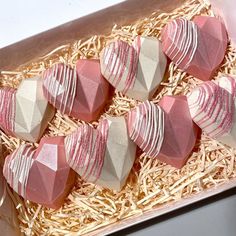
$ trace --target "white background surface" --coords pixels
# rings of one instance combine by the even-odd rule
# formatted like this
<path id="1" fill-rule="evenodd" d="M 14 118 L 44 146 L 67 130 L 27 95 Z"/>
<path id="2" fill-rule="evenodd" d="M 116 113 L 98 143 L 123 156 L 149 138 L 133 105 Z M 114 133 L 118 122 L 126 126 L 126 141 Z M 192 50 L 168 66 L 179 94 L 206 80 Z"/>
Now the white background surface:
<path id="1" fill-rule="evenodd" d="M 52 28 L 59 25 L 96 11 L 117 3 L 122 2 L 122 0 L 0 0 L 0 48 L 11 44 L 23 39 L 41 32 Z"/>

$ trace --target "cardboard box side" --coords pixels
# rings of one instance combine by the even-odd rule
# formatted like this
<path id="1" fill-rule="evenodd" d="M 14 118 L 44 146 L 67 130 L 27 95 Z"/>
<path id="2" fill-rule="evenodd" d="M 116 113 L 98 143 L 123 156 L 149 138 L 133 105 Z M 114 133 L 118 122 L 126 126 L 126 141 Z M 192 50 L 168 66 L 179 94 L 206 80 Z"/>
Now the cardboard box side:
<path id="1" fill-rule="evenodd" d="M 113 6 L 78 19 L 67 23 L 16 43 L 0 49 L 0 70 L 12 70 L 20 66 L 37 59 L 39 57 L 44 55 L 57 47 L 74 41 L 80 39 L 84 39 L 93 35 L 109 33 L 114 25 L 115 24 L 122 25 L 129 24 L 137 20 L 149 15 L 153 12 L 158 10 L 167 12 L 172 10 L 185 1 L 183 0 L 145 0 L 147 1 L 139 0 L 129 0 Z"/>
<path id="2" fill-rule="evenodd" d="M 221 193 L 228 190 L 236 187 L 236 178 L 233 178 L 226 183 L 219 185 L 221 186 L 211 188 L 204 191 L 198 194 L 190 196 L 181 200 L 159 207 L 157 207 L 145 212 L 141 215 L 134 216 L 109 225 L 96 230 L 88 234 L 90 236 L 106 235 L 117 232 L 117 231 L 125 229 L 143 222 L 163 215 L 174 211 L 189 205 L 192 204 L 196 203 L 203 200 Z"/>

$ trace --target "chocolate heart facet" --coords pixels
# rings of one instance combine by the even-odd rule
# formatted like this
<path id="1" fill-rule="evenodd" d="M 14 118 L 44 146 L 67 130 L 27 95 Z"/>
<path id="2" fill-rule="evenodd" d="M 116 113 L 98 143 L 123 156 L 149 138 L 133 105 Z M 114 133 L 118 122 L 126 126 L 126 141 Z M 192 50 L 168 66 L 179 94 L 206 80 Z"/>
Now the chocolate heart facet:
<path id="1" fill-rule="evenodd" d="M 111 43 L 104 48 L 101 53 L 100 57 L 101 67 L 101 71 L 105 78 L 119 91 L 135 99 L 144 101 L 151 98 L 155 92 L 163 77 L 165 70 L 167 61 L 165 56 L 162 51 L 158 39 L 151 37 L 145 37 L 137 36 L 134 41 L 132 45 L 129 44 L 120 40 Z"/>
<path id="2" fill-rule="evenodd" d="M 56 208 L 60 207 L 63 204 L 64 200 L 74 183 L 75 178 L 75 173 L 72 171 L 67 163 L 64 146 L 64 137 L 51 137 L 41 139 L 39 146 L 36 150 L 29 144 L 22 145 L 6 158 L 3 172 L 7 181 L 14 190 L 25 199 L 32 201 L 47 207 Z"/>
<path id="3" fill-rule="evenodd" d="M 162 46 L 163 50 L 168 57 L 180 68 L 199 79 L 204 80 L 209 80 L 213 75 L 223 60 L 226 51 L 228 40 L 226 30 L 224 25 L 217 18 L 205 16 L 196 16 L 193 21 L 189 21 L 186 19 L 182 18 L 174 20 L 169 23 L 163 28 L 161 37 L 162 39 Z"/>
<path id="4" fill-rule="evenodd" d="M 42 84 L 42 79 L 38 77 L 27 79 L 22 81 L 16 93 L 15 118 L 14 130 L 15 136 L 31 142 L 37 142 L 42 136 L 49 123 L 53 117 L 55 112 L 54 108 L 50 105 L 43 95 Z"/>
<path id="5" fill-rule="evenodd" d="M 159 154 L 157 158 L 164 162 L 173 166 L 177 168 L 181 168 L 184 165 L 188 158 L 195 145 L 197 137 L 197 134 L 199 130 L 197 126 L 193 122 L 189 110 L 186 96 L 164 96 L 160 101 L 159 105 L 165 113 L 165 120 L 164 137 L 161 149 Z"/>

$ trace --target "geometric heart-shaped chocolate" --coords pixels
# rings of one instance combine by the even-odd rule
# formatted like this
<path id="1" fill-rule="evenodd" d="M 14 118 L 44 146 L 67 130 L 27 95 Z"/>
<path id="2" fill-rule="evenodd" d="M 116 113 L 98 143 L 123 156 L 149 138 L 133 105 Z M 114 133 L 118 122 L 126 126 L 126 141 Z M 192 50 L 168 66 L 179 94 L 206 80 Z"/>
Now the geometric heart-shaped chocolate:
<path id="1" fill-rule="evenodd" d="M 65 146 L 68 164 L 83 178 L 87 181 L 92 182 L 110 189 L 120 190 L 124 185 L 132 167 L 134 162 L 136 150 L 136 145 L 129 139 L 125 120 L 124 117 L 107 117 L 100 122 L 97 129 L 95 129 L 87 125 L 84 125 L 80 127 L 72 134 L 66 137 L 65 142 Z"/>
<path id="2" fill-rule="evenodd" d="M 157 38 L 150 37 L 146 37 L 136 36 L 132 45 L 129 44 L 120 40 L 111 43 L 106 46 L 102 51 L 100 56 L 101 70 L 104 77 L 108 80 L 111 85 L 124 94 L 128 95 L 128 96 L 138 100 L 144 101 L 151 98 L 155 92 L 163 77 L 166 67 L 167 60 L 164 54 L 161 49 L 161 46 Z"/>
<path id="3" fill-rule="evenodd" d="M 164 125 L 165 123 L 164 132 L 164 138 L 160 152 L 157 158 L 164 162 L 173 166 L 177 168 L 181 168 L 187 160 L 195 145 L 199 129 L 192 120 L 188 106 L 187 100 L 186 96 L 165 96 L 160 100 L 159 105 L 165 113 L 165 118 Z"/>
<path id="4" fill-rule="evenodd" d="M 162 36 L 162 48 L 165 54 L 181 69 L 201 80 L 210 80 L 221 63 L 223 61 L 227 46 L 228 42 L 227 32 L 224 25 L 221 21 L 216 18 L 207 16 L 196 16 L 192 21 L 182 18 L 177 19 L 170 22 L 163 28 L 161 38 Z"/>
<path id="5" fill-rule="evenodd" d="M 26 79 L 22 81 L 16 93 L 15 116 L 14 133 L 16 137 L 32 142 L 37 142 L 42 136 L 45 130 L 48 126 L 48 124 L 54 116 L 55 110 L 48 102 L 45 98 L 43 94 L 42 85 L 42 79 L 38 77 L 33 77 L 35 78 Z"/>
<path id="6" fill-rule="evenodd" d="M 123 41 L 119 40 L 113 42 L 108 45 L 101 51 L 100 58 L 101 72 L 110 84 L 119 91 L 123 92 L 125 94 L 131 90 L 134 86 L 136 74 L 137 74 L 138 62 L 138 54 L 134 47 Z"/>
<path id="7" fill-rule="evenodd" d="M 152 157 L 157 157 L 160 151 L 163 142 L 164 136 L 164 113 L 161 108 L 157 105 L 150 101 L 146 101 L 133 109 L 128 113 L 127 122 L 128 129 L 130 138 L 137 144 L 138 147 L 148 155 Z"/>
<path id="8" fill-rule="evenodd" d="M 48 102 L 45 98 L 43 94 L 42 85 L 42 80 L 37 77 L 33 77 L 35 78 L 24 79 L 17 90 L 6 88 L 0 89 L 0 125 L 3 130 L 8 134 L 31 142 L 37 142 L 42 136 L 49 123 L 54 115 L 54 109 Z"/>
<path id="9" fill-rule="evenodd" d="M 6 179 L 9 184 L 17 193 L 23 197 L 23 198 L 50 208 L 59 208 L 63 203 L 65 198 L 74 184 L 75 177 L 75 173 L 69 166 L 66 161 L 66 158 L 64 146 L 64 137 L 45 137 L 41 139 L 38 149 L 34 149 L 30 144 L 24 144 L 17 149 L 10 155 L 6 157 L 3 172 Z"/>
<path id="10" fill-rule="evenodd" d="M 235 4 L 235 0 L 227 0 L 223 1 L 219 0 L 209 0 L 212 6 L 214 12 L 222 18 L 226 26 L 229 36 L 229 37 L 232 41 L 233 46 L 236 47 L 236 29 L 235 25 L 236 23 Z"/>
<path id="11" fill-rule="evenodd" d="M 76 65 L 76 69 L 74 69 L 69 66 L 62 63 L 56 64 L 51 68 L 47 70 L 42 74 L 43 80 L 43 88 L 44 94 L 50 104 L 51 104 L 63 113 L 73 117 L 79 119 L 90 122 L 97 119 L 104 107 L 108 98 L 110 87 L 109 83 L 105 80 L 101 74 L 99 60 L 78 60 Z"/>
<path id="12" fill-rule="evenodd" d="M 227 145 L 234 147 L 236 146 L 235 137 L 236 137 L 235 120 L 235 90 L 236 84 L 234 79 L 229 77 L 223 77 L 218 80 L 214 82 L 212 81 L 208 81 L 200 85 L 192 90 L 188 96 L 188 103 L 190 111 L 192 118 L 197 125 L 208 135 L 213 138 L 218 140 Z"/>
<path id="13" fill-rule="evenodd" d="M 233 118 L 234 110 L 234 99 L 232 95 L 226 90 L 216 84 L 212 81 L 207 81 L 192 90 L 188 97 L 188 103 L 191 115 L 191 116 L 194 121 L 205 133 L 211 137 L 216 139 L 226 134 L 231 130 Z"/>

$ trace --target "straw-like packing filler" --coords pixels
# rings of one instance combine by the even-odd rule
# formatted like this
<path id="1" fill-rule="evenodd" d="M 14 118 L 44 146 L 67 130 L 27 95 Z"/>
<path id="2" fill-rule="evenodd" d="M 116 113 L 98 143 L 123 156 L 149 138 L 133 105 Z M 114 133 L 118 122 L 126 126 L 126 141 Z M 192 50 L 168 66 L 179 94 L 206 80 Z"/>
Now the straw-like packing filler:
<path id="1" fill-rule="evenodd" d="M 132 216 L 141 214 L 145 211 L 192 195 L 226 182 L 236 176 L 236 168 L 235 151 L 206 136 L 202 133 L 198 139 L 195 147 L 186 165 L 179 170 L 147 156 L 143 153 L 139 152 L 125 187 L 119 192 L 106 189 L 83 181 L 78 177 L 75 186 L 62 207 L 58 210 L 48 209 L 24 200 L 14 193 L 14 199 L 19 215 L 21 231 L 26 235 L 65 235 L 70 233 L 83 234 L 90 232 L 98 228 Z M 38 74 L 58 62 L 64 62 L 73 66 L 78 58 L 99 58 L 99 52 L 109 41 L 120 38 L 131 43 L 136 34 L 160 37 L 160 31 L 168 21 L 180 17 L 191 19 L 196 15 L 213 15 L 209 5 L 203 1 L 193 0 L 188 0 L 180 7 L 170 13 L 163 13 L 157 12 L 146 18 L 139 21 L 134 24 L 122 27 L 114 26 L 110 35 L 94 36 L 84 42 L 80 40 L 69 45 L 63 45 L 43 57 L 39 58 L 37 62 L 19 68 L 15 71 L 3 71 L 1 75 L 0 86 L 9 86 L 17 88 L 21 80 Z M 201 82 L 180 70 L 170 63 L 166 77 L 152 100 L 157 104 L 162 96 L 185 94 Z M 68 135 L 84 122 L 63 115 L 58 110 L 44 135 L 49 136 Z M 108 114 L 112 116 L 122 116 L 138 104 L 138 102 L 120 94 L 116 93 L 105 110 L 102 117 Z M 224 61 L 216 76 L 222 73 L 236 73 L 236 50 L 229 45 Z M 3 142 L 6 156 L 24 142 L 16 138 L 9 137 L 2 133 Z M 98 122 L 94 122 L 90 125 L 96 126 Z"/>

